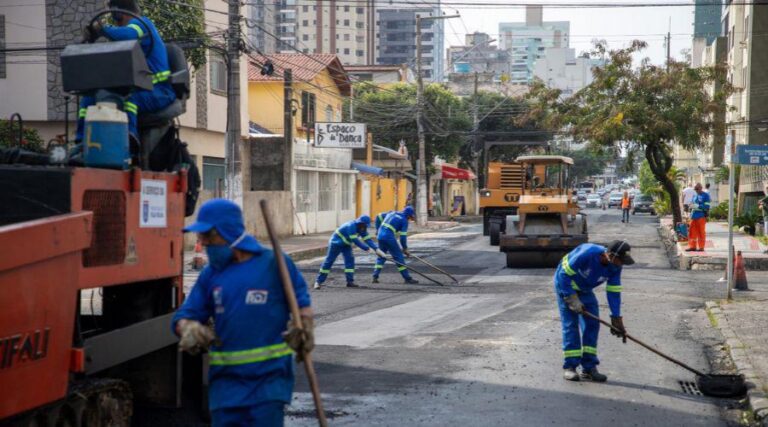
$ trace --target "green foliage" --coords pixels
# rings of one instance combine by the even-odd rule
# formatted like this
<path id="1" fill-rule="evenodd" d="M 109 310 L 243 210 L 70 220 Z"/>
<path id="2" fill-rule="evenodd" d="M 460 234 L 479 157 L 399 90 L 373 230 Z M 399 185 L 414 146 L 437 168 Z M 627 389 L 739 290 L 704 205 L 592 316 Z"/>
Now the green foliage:
<path id="1" fill-rule="evenodd" d="M 565 100 L 560 100 L 558 91 L 549 89 L 540 84 L 533 87 L 529 95 L 533 107 L 528 115 L 557 129 L 566 129 L 576 140 L 587 141 L 592 145 L 615 148 L 620 147 L 628 152 L 630 158 L 636 153 L 644 155 L 651 171 L 671 200 L 677 200 L 678 194 L 673 179 L 667 175 L 673 165 L 672 142 L 690 151 L 702 147 L 710 134 L 722 134 L 724 130 L 725 99 L 734 90 L 726 79 L 725 66 L 692 68 L 685 62 L 670 61 L 666 67 L 653 65 L 646 58 L 635 68 L 633 57 L 647 46 L 644 41 L 634 41 L 629 48 L 609 51 L 603 42 L 596 44 L 593 55 L 599 57 L 609 56 L 605 67 L 594 69 L 594 82 Z M 671 206 L 676 224 L 682 217 L 678 204 L 673 202 Z M 708 88 L 714 82 L 719 90 L 711 96 Z"/>
<path id="2" fill-rule="evenodd" d="M 354 86 L 355 99 L 354 103 L 355 121 L 367 123 L 368 129 L 373 135 L 376 143 L 396 149 L 401 139 L 405 141 L 412 159 L 418 157 L 418 144 L 416 118 L 416 85 L 402 84 L 391 85 L 385 90 L 368 83 L 359 83 Z M 424 117 L 426 140 L 426 161 L 429 169 L 433 158 L 437 156 L 450 161 L 455 159 L 465 138 L 455 132 L 465 132 L 471 130 L 471 120 L 460 99 L 440 84 L 431 84 L 425 87 L 425 112 Z"/>
<path id="3" fill-rule="evenodd" d="M 721 165 L 717 170 L 715 174 L 715 181 L 718 183 L 727 183 L 729 179 L 729 175 L 730 169 L 728 165 Z M 734 172 L 735 180 L 734 187 L 736 192 L 738 193 L 740 176 L 740 171 L 741 165 L 736 165 Z"/>
<path id="4" fill-rule="evenodd" d="M 710 209 L 709 218 L 713 220 L 726 220 L 728 217 L 728 201 L 723 201 L 716 206 Z"/>
<path id="5" fill-rule="evenodd" d="M 757 208 L 754 208 L 750 210 L 745 210 L 741 214 L 734 217 L 734 225 L 740 228 L 745 227 L 746 231 L 751 235 L 755 234 L 756 227 L 755 226 L 757 222 L 762 221 L 762 215 Z"/>
<path id="6" fill-rule="evenodd" d="M 666 193 L 663 193 L 663 196 L 657 199 L 655 199 L 653 205 L 657 215 L 662 216 L 671 214 L 671 205 L 669 197 Z"/>
<path id="7" fill-rule="evenodd" d="M 0 148 L 13 147 L 20 147 L 26 150 L 38 152 L 45 152 L 45 145 L 43 140 L 40 136 L 36 129 L 28 127 L 24 127 L 22 142 L 20 146 L 18 141 L 19 127 L 16 121 L 11 122 L 4 119 L 0 119 Z"/>
<path id="8" fill-rule="evenodd" d="M 203 0 L 180 0 L 190 6 L 174 3 L 170 3 L 163 0 L 141 0 L 140 4 L 143 14 L 151 19 L 155 24 L 160 34 L 164 40 L 195 41 L 206 42 L 208 38 L 205 31 L 205 18 L 203 8 L 204 4 Z M 186 58 L 193 68 L 198 69 L 206 64 L 206 48 L 202 46 L 194 49 L 185 49 Z"/>

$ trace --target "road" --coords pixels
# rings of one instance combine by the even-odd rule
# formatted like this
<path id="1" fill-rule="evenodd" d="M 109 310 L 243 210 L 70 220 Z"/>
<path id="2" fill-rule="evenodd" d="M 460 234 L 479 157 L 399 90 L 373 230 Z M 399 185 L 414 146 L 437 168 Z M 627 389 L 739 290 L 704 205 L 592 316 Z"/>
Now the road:
<path id="1" fill-rule="evenodd" d="M 334 267 L 328 287 L 312 293 L 317 319 L 315 359 L 323 395 L 333 425 L 400 426 L 570 425 L 609 426 L 621 425 L 708 426 L 729 425 L 723 407 L 729 403 L 683 392 L 680 381 L 694 381 L 693 376 L 632 343 L 623 344 L 603 328 L 598 348 L 601 371 L 610 377 L 606 384 L 563 381 L 560 325 L 552 288 L 552 269 L 515 270 L 505 268 L 505 257 L 482 236 L 480 224 L 471 224 L 440 232 L 416 235 L 409 238 L 411 251 L 455 275 L 461 282 L 440 287 L 427 284 L 405 285 L 392 265 L 386 267 L 380 284 L 371 285 L 372 257 L 358 256 L 356 281 L 364 288 L 346 289 L 340 264 Z M 711 370 L 707 357 L 716 341 L 702 309 L 704 299 L 719 296 L 709 275 L 672 270 L 657 232 L 657 218 L 646 215 L 633 215 L 631 224 L 621 224 L 619 211 L 590 209 L 588 213 L 591 242 L 606 243 L 618 237 L 630 241 L 636 264 L 623 270 L 625 324 L 630 332 L 702 370 Z M 314 426 L 310 394 L 301 373 L 287 425 Z M 321 259 L 299 263 L 308 283 L 312 283 Z M 598 292 L 603 317 L 608 317 L 604 292 Z"/>

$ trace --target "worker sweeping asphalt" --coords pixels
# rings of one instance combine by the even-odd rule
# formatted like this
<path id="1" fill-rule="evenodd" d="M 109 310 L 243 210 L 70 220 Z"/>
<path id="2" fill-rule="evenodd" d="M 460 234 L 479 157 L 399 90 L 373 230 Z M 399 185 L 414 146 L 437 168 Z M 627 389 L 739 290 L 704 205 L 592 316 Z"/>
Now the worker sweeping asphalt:
<path id="1" fill-rule="evenodd" d="M 405 264 L 405 260 L 403 255 L 410 256 L 407 245 L 407 240 L 408 220 L 415 221 L 415 212 L 412 206 L 407 206 L 400 212 L 393 212 L 386 216 L 378 232 L 377 238 L 380 248 L 383 253 L 389 253 L 397 264 L 398 270 L 407 284 L 418 284 L 419 282 L 411 277 Z M 374 268 L 372 283 L 379 283 L 378 279 L 386 261 L 386 257 L 380 253 Z"/>
<path id="2" fill-rule="evenodd" d="M 359 287 L 354 283 L 355 259 L 352 250 L 352 244 L 356 245 L 362 250 L 368 253 L 375 252 L 380 256 L 382 255 L 372 237 L 368 235 L 367 230 L 371 223 L 369 215 L 363 215 L 358 218 L 343 224 L 332 234 L 329 243 L 327 255 L 321 267 L 318 275 L 314 284 L 314 289 L 319 290 L 327 278 L 335 261 L 340 253 L 343 255 L 345 268 L 344 271 L 347 283 L 346 287 Z"/>
<path id="3" fill-rule="evenodd" d="M 626 344 L 626 332 L 621 314 L 621 278 L 622 266 L 635 264 L 630 252 L 631 247 L 626 241 L 616 240 L 606 247 L 590 243 L 581 244 L 563 258 L 555 273 L 554 282 L 562 325 L 564 360 L 564 378 L 569 381 L 588 380 L 604 383 L 608 377 L 597 370 L 598 361 L 597 348 L 600 323 L 595 318 L 583 315 L 585 311 L 595 316 L 599 316 L 598 302 L 593 290 L 601 284 L 606 283 L 606 294 L 611 314 L 611 334 L 622 338 Z M 580 365 L 582 369 L 580 376 L 576 369 Z"/>
<path id="4" fill-rule="evenodd" d="M 171 329 L 180 337 L 179 348 L 194 354 L 209 347 L 209 403 L 213 426 L 254 426 L 277 427 L 283 425 L 284 406 L 291 402 L 294 383 L 293 351 L 298 354 L 297 360 L 314 348 L 313 315 L 306 283 L 291 259 L 285 257 L 300 313 L 301 329 L 291 325 L 285 333 L 289 318 L 289 309 L 274 252 L 261 246 L 257 240 L 246 233 L 240 208 L 232 202 L 224 199 L 212 199 L 201 206 L 196 222 L 185 228 L 184 232 L 196 232 L 208 255 L 209 265 L 203 270 L 183 304 L 173 317 Z M 213 318 L 215 331 L 205 324 Z"/>

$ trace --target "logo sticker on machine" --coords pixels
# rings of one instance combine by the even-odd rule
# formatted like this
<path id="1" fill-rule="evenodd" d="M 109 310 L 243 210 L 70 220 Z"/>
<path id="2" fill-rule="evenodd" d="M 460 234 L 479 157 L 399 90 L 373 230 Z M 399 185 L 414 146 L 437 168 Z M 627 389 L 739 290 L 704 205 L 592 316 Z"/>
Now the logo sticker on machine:
<path id="1" fill-rule="evenodd" d="M 167 182 L 162 180 L 157 180 L 141 179 L 141 186 L 139 224 L 141 228 L 162 228 L 167 226 Z"/>

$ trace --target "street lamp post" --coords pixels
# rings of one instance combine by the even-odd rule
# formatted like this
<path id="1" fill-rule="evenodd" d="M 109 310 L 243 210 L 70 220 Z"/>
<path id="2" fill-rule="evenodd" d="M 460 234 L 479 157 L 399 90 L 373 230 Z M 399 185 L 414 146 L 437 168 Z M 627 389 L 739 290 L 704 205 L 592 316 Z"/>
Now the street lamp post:
<path id="1" fill-rule="evenodd" d="M 422 18 L 418 13 L 416 16 L 416 64 L 417 86 L 417 110 L 416 115 L 418 142 L 417 183 L 417 225 L 424 226 L 427 222 L 427 175 L 425 163 L 425 134 L 423 120 L 423 100 L 424 94 L 421 58 L 422 47 L 421 20 L 435 20 L 461 17 L 458 15 L 427 17 Z"/>

